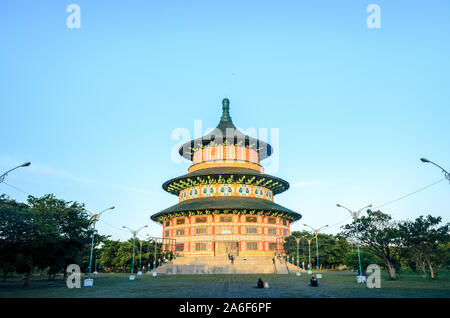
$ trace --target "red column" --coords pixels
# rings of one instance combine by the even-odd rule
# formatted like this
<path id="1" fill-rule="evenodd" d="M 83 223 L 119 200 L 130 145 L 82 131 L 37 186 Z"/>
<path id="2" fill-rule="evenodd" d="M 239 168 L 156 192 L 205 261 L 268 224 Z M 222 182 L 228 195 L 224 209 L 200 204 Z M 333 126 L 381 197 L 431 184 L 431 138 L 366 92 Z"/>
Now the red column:
<path id="1" fill-rule="evenodd" d="M 190 252 L 190 236 L 191 226 L 190 228 L 191 222 L 191 216 L 188 217 L 189 223 L 188 221 L 189 226 L 188 235 L 187 244 L 188 246 L 187 251 Z"/>
<path id="2" fill-rule="evenodd" d="M 238 233 L 240 236 L 241 232 L 241 216 L 239 213 L 238 218 Z"/>
<path id="3" fill-rule="evenodd" d="M 239 213 L 238 218 L 238 233 L 240 236 L 241 232 L 241 216 Z M 241 249 L 241 238 L 239 238 L 238 245 L 238 250 L 240 253 Z"/>

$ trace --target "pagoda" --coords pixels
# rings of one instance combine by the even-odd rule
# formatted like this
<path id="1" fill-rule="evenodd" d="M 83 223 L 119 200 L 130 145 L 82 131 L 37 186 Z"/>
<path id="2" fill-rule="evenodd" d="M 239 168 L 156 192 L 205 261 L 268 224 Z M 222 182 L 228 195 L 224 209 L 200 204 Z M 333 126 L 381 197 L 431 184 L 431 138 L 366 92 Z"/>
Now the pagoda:
<path id="1" fill-rule="evenodd" d="M 301 215 L 274 202 L 274 196 L 287 190 L 289 186 L 287 181 L 264 173 L 260 161 L 272 155 L 272 145 L 244 134 L 234 126 L 229 113 L 229 101 L 226 97 L 222 102 L 223 112 L 218 125 L 211 133 L 186 143 L 179 148 L 179 155 L 193 162 L 186 174 L 163 183 L 163 189 L 179 198 L 178 203 L 151 216 L 152 220 L 163 225 L 163 248 L 185 256 L 218 256 L 232 254 L 236 256 L 270 256 L 282 251 L 282 243 L 285 237 L 289 236 L 291 223 L 300 219 Z"/>

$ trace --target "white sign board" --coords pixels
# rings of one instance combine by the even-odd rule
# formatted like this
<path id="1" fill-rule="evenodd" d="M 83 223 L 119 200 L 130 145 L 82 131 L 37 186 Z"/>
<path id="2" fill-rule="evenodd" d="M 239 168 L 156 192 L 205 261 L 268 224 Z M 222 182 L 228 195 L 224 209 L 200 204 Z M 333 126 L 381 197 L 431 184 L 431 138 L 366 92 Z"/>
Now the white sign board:
<path id="1" fill-rule="evenodd" d="M 357 276 L 357 283 L 366 283 L 366 277 L 364 276 Z"/>
<path id="2" fill-rule="evenodd" d="M 85 279 L 84 282 L 84 287 L 89 287 L 93 286 L 93 279 Z"/>

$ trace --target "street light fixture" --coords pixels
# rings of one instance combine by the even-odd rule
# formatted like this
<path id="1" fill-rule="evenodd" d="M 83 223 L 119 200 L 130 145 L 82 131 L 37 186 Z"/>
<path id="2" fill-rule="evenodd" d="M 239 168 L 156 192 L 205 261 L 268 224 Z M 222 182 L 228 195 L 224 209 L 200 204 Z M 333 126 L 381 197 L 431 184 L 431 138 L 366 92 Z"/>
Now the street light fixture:
<path id="1" fill-rule="evenodd" d="M 129 229 L 133 236 L 133 244 L 132 261 L 132 265 L 131 274 L 129 278 L 130 280 L 134 280 L 135 279 L 134 272 L 134 263 L 135 245 L 135 240 L 138 232 L 144 228 L 147 228 L 148 226 L 149 225 L 145 225 L 137 230 L 132 230 L 132 229 L 125 226 L 122 226 L 122 228 Z"/>
<path id="2" fill-rule="evenodd" d="M 355 212 L 339 204 L 336 204 L 337 206 L 345 209 L 350 212 L 350 213 L 352 217 L 355 222 L 356 233 L 357 243 L 357 247 L 359 266 L 359 278 L 358 276 L 357 281 L 358 283 L 362 283 L 364 282 L 364 278 L 362 278 L 362 270 L 360 254 L 359 243 L 359 239 L 358 224 L 356 224 L 357 221 L 362 210 L 372 207 L 372 203 L 366 206 Z"/>
<path id="3" fill-rule="evenodd" d="M 91 214 L 90 218 L 92 219 L 93 223 L 92 235 L 91 248 L 89 266 L 88 279 L 85 279 L 84 282 L 84 286 L 93 286 L 93 278 L 91 281 L 90 274 L 91 274 L 92 260 L 93 255 L 94 243 L 95 225 L 99 218 L 102 213 L 108 210 L 111 210 L 115 208 L 116 207 L 112 206 L 104 210 L 97 214 Z"/>
<path id="4" fill-rule="evenodd" d="M 320 228 L 316 229 L 306 224 L 303 224 L 303 225 L 312 229 L 315 237 L 316 239 L 316 247 L 317 265 L 317 278 L 321 278 L 321 276 L 319 273 L 319 267 L 320 269 L 319 261 L 318 244 L 318 234 L 320 230 L 326 227 L 328 227 L 328 225 L 323 226 Z"/>
<path id="5" fill-rule="evenodd" d="M 149 234 L 146 235 L 149 237 L 149 244 L 151 239 L 152 240 L 153 240 L 155 248 L 154 249 L 154 255 L 153 264 L 152 268 L 153 274 L 152 274 L 154 277 L 158 275 L 157 274 L 155 270 L 156 268 L 156 261 L 157 245 L 157 238 L 149 236 L 151 235 Z"/>
<path id="6" fill-rule="evenodd" d="M 7 175 L 8 175 L 8 173 L 12 171 L 21 167 L 27 167 L 31 165 L 31 162 L 26 162 L 14 168 L 7 171 L 1 175 L 0 176 L 0 183 L 2 183 Z"/>
<path id="7" fill-rule="evenodd" d="M 448 172 L 443 168 L 435 163 L 425 158 L 421 158 L 420 160 L 425 163 L 430 163 L 441 169 L 444 174 L 446 179 L 450 182 L 450 176 L 449 172 Z"/>
<path id="8" fill-rule="evenodd" d="M 142 275 L 141 263 L 142 251 L 143 241 L 139 240 L 140 248 L 139 266 L 139 268 L 138 275 Z"/>
<path id="9" fill-rule="evenodd" d="M 297 245 L 297 252 L 296 256 L 297 260 L 297 276 L 300 276 L 299 263 L 299 244 L 301 240 L 301 238 L 295 238 Z"/>
<path id="10" fill-rule="evenodd" d="M 305 256 L 303 240 L 301 240 L 302 244 L 302 267 L 304 271 L 305 269 L 305 261 L 304 263 L 305 257 L 303 256 Z M 308 239 L 306 235 L 302 235 L 304 236 L 301 236 L 301 239 L 305 238 L 308 242 Z"/>
<path id="11" fill-rule="evenodd" d="M 302 247 L 303 255 L 302 259 L 303 265 L 303 270 L 305 269 L 304 266 L 304 254 L 303 243 L 302 238 L 306 238 L 309 242 L 309 246 L 310 248 L 310 244 L 311 240 L 308 240 L 307 236 L 304 235 L 298 238 L 295 238 L 297 245 L 297 276 L 300 276 L 299 263 L 299 244 L 301 240 L 302 242 Z M 309 254 L 309 258 L 310 260 L 310 256 Z"/>
<path id="12" fill-rule="evenodd" d="M 312 241 L 312 239 L 307 239 L 309 238 L 305 235 L 304 235 L 300 238 L 305 238 L 307 240 L 308 244 L 308 252 L 309 250 L 308 257 L 308 274 L 310 274 L 313 272 L 310 272 L 311 268 L 311 256 L 310 245 Z"/>
<path id="13" fill-rule="evenodd" d="M 308 273 L 309 271 L 311 275 L 312 274 L 312 270 L 311 253 L 311 245 L 310 247 L 312 240 L 313 239 L 307 239 L 308 243 L 309 254 L 308 265 Z"/>

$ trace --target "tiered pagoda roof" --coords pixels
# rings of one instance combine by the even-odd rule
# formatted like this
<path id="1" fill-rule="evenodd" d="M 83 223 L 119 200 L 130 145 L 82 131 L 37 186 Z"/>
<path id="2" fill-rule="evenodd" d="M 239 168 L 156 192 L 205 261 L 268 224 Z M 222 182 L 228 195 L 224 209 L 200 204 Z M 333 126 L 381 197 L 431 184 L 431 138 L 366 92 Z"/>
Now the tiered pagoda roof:
<path id="1" fill-rule="evenodd" d="M 195 151 L 211 144 L 221 144 L 223 143 L 237 145 L 240 143 L 244 146 L 258 151 L 260 160 L 262 160 L 268 157 L 272 154 L 272 147 L 267 143 L 244 134 L 239 130 L 234 125 L 229 114 L 229 101 L 226 97 L 222 102 L 223 114 L 217 127 L 210 133 L 200 138 L 194 139 L 180 147 L 179 151 L 180 155 L 189 160 L 192 160 L 192 156 Z"/>
<path id="2" fill-rule="evenodd" d="M 286 191 L 289 187 L 289 183 L 283 179 L 262 173 L 263 169 L 258 162 L 272 155 L 272 145 L 244 134 L 234 126 L 229 113 L 229 99 L 224 99 L 222 103 L 223 113 L 218 126 L 209 134 L 186 143 L 179 148 L 180 155 L 194 163 L 187 174 L 169 180 L 163 184 L 163 189 L 172 194 L 180 196 L 180 202 L 151 216 L 151 219 L 157 222 L 162 222 L 173 217 L 208 214 L 223 214 L 268 215 L 282 217 L 293 222 L 301 218 L 300 214 L 273 202 L 272 196 Z M 261 197 L 229 196 L 217 196 L 186 198 L 182 200 L 180 194 L 191 189 L 213 185 L 228 185 L 231 184 L 240 186 L 242 191 L 242 186 L 253 187 L 252 189 L 257 192 L 261 188 L 270 192 L 269 199 Z M 251 151 L 257 156 L 257 160 L 253 159 L 247 166 L 239 166 L 232 164 L 235 160 L 204 160 L 194 162 L 194 154 L 207 148 L 217 146 L 228 146 L 245 147 L 247 152 Z"/>

